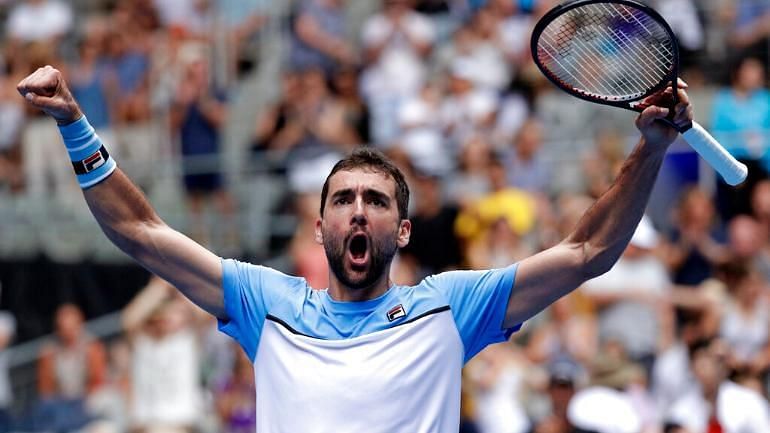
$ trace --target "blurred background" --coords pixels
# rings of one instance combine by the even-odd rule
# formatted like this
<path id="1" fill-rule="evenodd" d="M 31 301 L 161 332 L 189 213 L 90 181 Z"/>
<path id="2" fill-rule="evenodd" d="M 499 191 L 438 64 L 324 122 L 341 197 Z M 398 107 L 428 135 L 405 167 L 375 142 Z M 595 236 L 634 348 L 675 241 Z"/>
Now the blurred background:
<path id="1" fill-rule="evenodd" d="M 441 270 L 505 266 L 559 242 L 613 179 L 638 137 L 631 112 L 585 103 L 558 91 L 539 74 L 528 53 L 531 27 L 556 0 L 0 0 L 0 367 L 0 432 L 254 432 L 254 386 L 250 363 L 239 348 L 217 331 L 214 321 L 128 259 L 105 239 L 85 206 L 53 121 L 23 105 L 14 84 L 46 63 L 62 70 L 83 110 L 120 165 L 145 192 L 164 220 L 224 257 L 235 257 L 306 277 L 314 288 L 327 287 L 326 256 L 311 236 L 323 179 L 339 156 L 358 146 L 375 146 L 390 155 L 406 173 L 412 189 L 413 242 L 397 256 L 393 280 L 408 285 Z M 770 43 L 770 0 L 657 0 L 649 2 L 668 19 L 680 39 L 683 72 L 698 120 L 751 169 L 747 183 L 729 188 L 685 145 L 677 141 L 667 156 L 647 214 L 619 263 L 608 274 L 590 282 L 525 324 L 512 340 L 482 352 L 465 368 L 461 431 L 487 433 L 567 433 L 575 430 L 631 432 L 770 432 L 767 419 L 770 357 L 770 180 L 770 98 L 766 73 Z"/>

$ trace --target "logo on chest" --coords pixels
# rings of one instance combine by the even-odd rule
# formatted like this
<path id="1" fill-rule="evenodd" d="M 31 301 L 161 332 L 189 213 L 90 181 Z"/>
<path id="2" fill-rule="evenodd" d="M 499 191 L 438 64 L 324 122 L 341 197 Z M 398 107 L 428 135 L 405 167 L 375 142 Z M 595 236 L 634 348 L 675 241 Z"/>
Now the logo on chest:
<path id="1" fill-rule="evenodd" d="M 390 323 L 398 319 L 406 316 L 406 312 L 402 304 L 398 304 L 398 305 L 390 309 L 387 313 L 387 317 Z"/>

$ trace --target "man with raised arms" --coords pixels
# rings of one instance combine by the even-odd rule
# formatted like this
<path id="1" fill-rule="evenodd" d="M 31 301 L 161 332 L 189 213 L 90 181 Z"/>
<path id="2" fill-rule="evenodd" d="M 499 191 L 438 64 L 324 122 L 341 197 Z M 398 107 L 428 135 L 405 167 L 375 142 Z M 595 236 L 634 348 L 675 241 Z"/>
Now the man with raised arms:
<path id="1" fill-rule="evenodd" d="M 150 271 L 169 281 L 200 307 L 219 318 L 220 329 L 237 340 L 254 363 L 257 388 L 257 430 L 261 433 L 296 432 L 444 433 L 458 430 L 461 366 L 488 344 L 504 341 L 528 319 L 587 280 L 609 270 L 625 248 L 641 218 L 667 148 L 677 136 L 677 131 L 656 120 L 668 116 L 668 109 L 654 105 L 663 95 L 656 95 L 635 121 L 642 137 L 612 187 L 588 210 L 572 233 L 558 245 L 503 269 L 447 272 L 427 278 L 415 286 L 397 286 L 388 277 L 395 251 L 409 242 L 411 226 L 407 213 L 409 190 L 401 172 L 380 153 L 363 147 L 337 163 L 325 181 L 314 239 L 324 246 L 329 263 L 329 288 L 313 291 L 304 280 L 262 266 L 222 259 L 164 223 L 140 191 L 117 166 L 72 97 L 60 72 L 51 67 L 41 68 L 19 83 L 18 90 L 30 104 L 50 114 L 57 122 L 89 208 L 110 240 Z M 680 125 L 693 117 L 682 82 L 678 87 L 680 100 L 671 118 Z"/>

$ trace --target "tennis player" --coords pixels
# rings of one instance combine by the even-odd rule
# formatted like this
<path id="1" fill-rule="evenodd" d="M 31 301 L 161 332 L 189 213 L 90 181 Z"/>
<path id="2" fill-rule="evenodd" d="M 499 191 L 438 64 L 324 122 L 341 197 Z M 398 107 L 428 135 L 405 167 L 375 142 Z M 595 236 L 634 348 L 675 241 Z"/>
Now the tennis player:
<path id="1" fill-rule="evenodd" d="M 297 432 L 443 433 L 457 431 L 459 420 L 461 366 L 487 345 L 506 340 L 523 322 L 584 282 L 610 269 L 627 245 L 643 213 L 665 153 L 678 132 L 654 120 L 667 116 L 668 109 L 654 105 L 663 94 L 656 95 L 635 121 L 643 136 L 613 185 L 582 218 L 573 233 L 559 245 L 503 269 L 448 272 L 429 277 L 413 287 L 394 285 L 388 277 L 394 253 L 409 242 L 411 225 L 407 217 L 409 190 L 400 171 L 378 152 L 362 148 L 336 164 L 324 185 L 314 239 L 324 246 L 329 263 L 329 289 L 313 291 L 304 280 L 264 267 L 221 258 L 163 223 L 139 189 L 121 171 L 80 110 L 59 71 L 47 65 L 20 82 L 17 89 L 29 103 L 55 118 L 89 207 L 109 239 L 147 269 L 172 283 L 194 302 L 218 318 L 221 330 L 237 339 L 254 364 L 257 390 L 257 429 L 260 433 Z M 681 100 L 672 118 L 682 124 L 693 117 L 683 82 L 677 87 Z"/>

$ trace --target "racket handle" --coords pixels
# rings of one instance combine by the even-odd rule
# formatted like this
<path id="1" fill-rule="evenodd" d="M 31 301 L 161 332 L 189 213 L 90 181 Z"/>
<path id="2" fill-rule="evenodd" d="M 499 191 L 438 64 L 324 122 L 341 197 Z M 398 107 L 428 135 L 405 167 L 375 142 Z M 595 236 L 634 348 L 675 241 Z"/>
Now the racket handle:
<path id="1" fill-rule="evenodd" d="M 746 179 L 748 172 L 747 167 L 738 161 L 731 155 L 726 150 L 716 139 L 699 124 L 693 121 L 691 126 L 693 127 L 681 134 L 685 140 L 696 152 L 722 176 L 726 183 L 733 186 L 740 184 Z"/>

